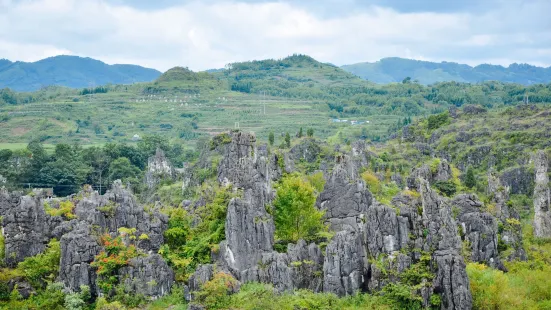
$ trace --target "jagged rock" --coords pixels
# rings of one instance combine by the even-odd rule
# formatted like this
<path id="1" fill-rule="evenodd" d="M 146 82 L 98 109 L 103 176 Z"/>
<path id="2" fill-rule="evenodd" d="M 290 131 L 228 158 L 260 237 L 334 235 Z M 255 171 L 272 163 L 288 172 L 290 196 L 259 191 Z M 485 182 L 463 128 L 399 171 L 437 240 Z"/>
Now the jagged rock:
<path id="1" fill-rule="evenodd" d="M 95 256 L 99 253 L 101 248 L 96 239 L 92 235 L 91 227 L 87 223 L 80 221 L 76 229 L 63 236 L 60 241 L 61 251 L 61 255 L 59 271 L 59 280 L 68 288 L 73 291 L 77 291 L 81 285 L 85 285 L 89 286 L 92 292 L 96 292 L 96 270 L 89 265 L 94 261 Z"/>
<path id="2" fill-rule="evenodd" d="M 93 226 L 98 226 L 104 231 L 114 234 L 118 233 L 118 230 L 123 227 L 128 228 L 136 228 L 136 236 L 147 235 L 147 238 L 139 240 L 138 247 L 146 251 L 157 252 L 164 240 L 163 234 L 167 227 L 168 221 L 168 217 L 157 210 L 151 210 L 147 213 L 136 201 L 134 196 L 127 190 L 123 188 L 119 181 L 115 181 L 111 189 L 102 196 L 98 192 L 82 193 L 83 199 L 75 206 L 75 213 L 79 219 L 83 220 Z"/>
<path id="3" fill-rule="evenodd" d="M 37 292 L 35 290 L 31 284 L 22 277 L 17 277 L 12 279 L 8 282 L 7 286 L 10 292 L 16 289 L 23 299 L 27 299 Z"/>
<path id="4" fill-rule="evenodd" d="M 463 257 L 459 254 L 461 246 L 461 241 L 457 231 L 457 227 L 452 215 L 452 211 L 448 202 L 433 191 L 426 180 L 420 179 L 420 190 L 423 213 L 423 225 L 427 231 L 426 235 L 426 240 L 423 246 L 423 250 L 428 252 L 434 249 L 431 259 L 435 262 L 436 268 L 436 276 L 433 282 L 433 292 L 442 294 L 442 300 L 441 309 L 472 309 L 472 297 Z"/>
<path id="5" fill-rule="evenodd" d="M 337 157 L 337 164 L 334 168 L 332 173 L 325 185 L 323 192 L 318 196 L 316 204 L 319 209 L 326 211 L 325 216 L 326 220 L 330 223 L 331 229 L 335 231 L 347 230 L 352 231 L 357 231 L 361 230 L 363 225 L 362 218 L 372 202 L 372 196 L 365 184 L 362 180 L 357 180 L 357 171 L 354 165 L 348 156 Z"/>
<path id="6" fill-rule="evenodd" d="M 465 310 L 472 309 L 472 298 L 469 281 L 465 269 L 466 267 L 463 258 L 453 250 L 438 250 L 433 255 L 433 260 L 435 261 L 437 271 L 435 279 L 433 281 L 433 291 L 436 293 L 442 293 L 442 298 L 441 309 L 458 309 Z"/>
<path id="7" fill-rule="evenodd" d="M 323 268 L 324 278 L 324 283 L 323 288 L 324 292 L 334 293 L 340 296 L 349 295 L 353 295 L 364 287 L 369 264 L 366 255 L 361 236 L 359 233 L 340 231 L 334 237 L 327 247 Z"/>
<path id="8" fill-rule="evenodd" d="M 534 156 L 533 160 L 535 169 L 535 185 L 533 197 L 534 199 L 534 236 L 541 238 L 551 238 L 551 212 L 550 208 L 551 204 L 551 191 L 549 185 L 548 168 L 549 162 L 546 154 L 542 151 L 538 151 Z"/>
<path id="9" fill-rule="evenodd" d="M 2 218 L 3 233 L 5 240 L 5 263 L 11 267 L 15 267 L 17 263 L 22 261 L 27 257 L 33 256 L 43 252 L 50 239 L 53 237 L 52 233 L 55 227 L 61 224 L 63 220 L 61 217 L 54 217 L 47 215 L 44 209 L 43 202 L 39 197 L 23 196 L 19 193 L 14 193 L 10 194 L 4 191 L 0 195 L 0 215 Z"/>
<path id="10" fill-rule="evenodd" d="M 155 188 L 161 180 L 166 179 L 173 179 L 176 172 L 171 162 L 166 157 L 164 152 L 158 147 L 154 156 L 149 157 L 148 162 L 147 168 L 145 174 L 145 182 L 148 188 L 151 189 Z"/>
<path id="11" fill-rule="evenodd" d="M 289 159 L 295 162 L 304 161 L 309 163 L 313 163 L 317 161 L 321 153 L 321 148 L 316 140 L 309 138 L 307 138 L 300 141 L 301 142 L 292 147 L 288 154 L 289 154 Z"/>
<path id="12" fill-rule="evenodd" d="M 520 166 L 507 169 L 503 171 L 500 177 L 500 181 L 503 185 L 508 187 L 510 194 L 519 194 L 532 195 L 534 190 L 534 177 L 533 173 L 525 166 Z"/>
<path id="13" fill-rule="evenodd" d="M 321 291 L 323 283 L 322 274 L 323 257 L 319 248 L 316 244 L 307 245 L 305 241 L 300 240 L 297 244 L 288 244 L 287 253 L 282 253 L 272 252 L 263 254 L 261 259 L 258 264 L 249 269 L 242 271 L 240 277 L 243 282 L 255 281 L 273 284 L 277 292 L 290 291 L 294 289 L 309 289 L 315 292 Z"/>
<path id="14" fill-rule="evenodd" d="M 513 248 L 513 252 L 508 257 L 509 260 L 526 260 L 527 256 L 523 247 L 522 236 L 522 227 L 519 225 L 513 225 L 509 223 L 513 219 L 520 221 L 520 216 L 515 210 L 508 207 L 507 202 L 509 199 L 509 187 L 501 185 L 501 181 L 496 175 L 495 171 L 490 171 L 488 174 L 488 187 L 487 191 L 495 208 L 495 213 L 498 221 L 501 222 L 501 227 L 503 227 L 503 231 L 498 236 L 506 245 Z"/>
<path id="15" fill-rule="evenodd" d="M 465 114 L 482 114 L 487 112 L 487 110 L 482 107 L 478 105 L 467 104 L 462 106 L 462 111 Z"/>
<path id="16" fill-rule="evenodd" d="M 370 257 L 377 258 L 381 253 L 390 254 L 407 246 L 409 230 L 408 229 L 408 221 L 406 217 L 397 216 L 395 210 L 387 206 L 377 203 L 376 203 L 367 210 L 365 220 L 365 231 L 368 254 Z"/>
<path id="17" fill-rule="evenodd" d="M 154 299 L 169 293 L 172 285 L 174 282 L 174 273 L 160 255 L 156 254 L 152 254 L 143 257 L 141 256 L 131 259 L 128 265 L 124 267 L 119 271 L 120 277 L 123 281 L 124 287 L 127 292 L 131 292 L 136 294 L 140 294 Z"/>
<path id="18" fill-rule="evenodd" d="M 229 203 L 227 212 L 225 228 L 225 234 L 226 240 L 220 244 L 220 256 L 229 269 L 233 271 L 240 271 L 251 268 L 260 261 L 262 254 L 272 252 L 274 241 L 274 232 L 275 228 L 271 216 L 265 211 L 264 206 L 251 205 L 250 201 L 234 198 Z"/>
<path id="19" fill-rule="evenodd" d="M 464 240 L 469 242 L 471 253 L 471 260 L 477 262 L 482 262 L 494 268 L 505 269 L 499 258 L 498 250 L 497 246 L 498 242 L 498 224 L 496 218 L 483 210 L 484 205 L 478 199 L 475 195 L 462 194 L 454 198 L 452 202 L 452 206 L 458 209 L 457 220 L 461 226 L 464 236 Z"/>
<path id="20" fill-rule="evenodd" d="M 215 266 L 211 264 L 204 264 L 197 267 L 195 272 L 191 275 L 188 281 L 188 288 L 190 292 L 198 291 L 202 286 L 205 283 L 213 278 L 215 269 Z M 186 300 L 190 302 L 193 298 L 193 294 L 186 294 Z"/>
<path id="21" fill-rule="evenodd" d="M 446 159 L 441 159 L 434 171 L 426 164 L 425 164 L 418 168 L 414 169 L 410 175 L 407 179 L 407 184 L 408 188 L 418 190 L 420 185 L 419 183 L 419 179 L 427 180 L 431 184 L 441 181 L 446 181 L 450 180 L 453 176 L 451 167 Z"/>

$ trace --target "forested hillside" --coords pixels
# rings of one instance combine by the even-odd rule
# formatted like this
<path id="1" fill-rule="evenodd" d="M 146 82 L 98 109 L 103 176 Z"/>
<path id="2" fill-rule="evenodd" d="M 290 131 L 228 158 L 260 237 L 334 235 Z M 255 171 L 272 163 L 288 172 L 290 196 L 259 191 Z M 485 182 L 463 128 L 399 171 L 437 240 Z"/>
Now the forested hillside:
<path id="1" fill-rule="evenodd" d="M 543 83 L 549 83 L 551 80 L 551 67 L 546 68 L 534 66 L 526 64 L 518 64 L 514 63 L 507 67 L 496 65 L 483 64 L 473 67 L 468 65 L 451 62 L 444 62 L 438 63 L 393 57 L 391 58 L 384 58 L 379 61 L 371 63 L 369 62 L 346 65 L 342 66 L 344 70 L 372 82 L 382 84 L 402 81 L 408 77 L 421 83 L 426 85 L 441 82 L 445 82 L 454 81 L 459 82 L 478 83 L 488 81 L 495 81 L 528 85 Z"/>
<path id="2" fill-rule="evenodd" d="M 75 56 L 57 56 L 30 63 L 24 62 L 10 62 L 7 60 L 0 60 L 0 88 L 10 88 L 17 91 L 34 91 L 49 86 L 62 86 L 76 88 L 92 87 L 101 86 L 107 84 L 130 84 L 138 82 L 148 82 L 154 80 L 161 74 L 159 71 L 134 65 L 108 65 L 100 61 L 89 58 L 83 58 Z"/>
<path id="3" fill-rule="evenodd" d="M 116 142 L 132 143 L 147 135 L 162 135 L 173 142 L 192 144 L 199 138 L 214 135 L 235 127 L 255 132 L 260 140 L 267 141 L 270 132 L 274 132 L 278 140 L 286 134 L 295 135 L 301 128 L 313 128 L 319 137 L 344 142 L 360 138 L 377 141 L 386 139 L 393 131 L 413 120 L 467 104 L 478 104 L 489 109 L 498 109 L 523 103 L 551 103 L 551 84 L 540 84 L 528 86 L 497 82 L 472 83 L 444 82 L 426 86 L 407 79 L 399 83 L 379 85 L 362 80 L 330 64 L 323 64 L 305 55 L 296 55 L 283 59 L 236 63 L 223 70 L 213 73 L 195 72 L 179 67 L 169 70 L 154 82 L 129 85 L 109 85 L 74 89 L 58 87 L 48 87 L 35 92 L 15 92 L 9 89 L 0 90 L 0 112 L 3 130 L 0 134 L 0 143 L 7 143 L 5 147 L 13 148 L 22 146 L 17 144 L 38 140 L 46 144 L 77 143 L 84 145 L 95 145 Z"/>

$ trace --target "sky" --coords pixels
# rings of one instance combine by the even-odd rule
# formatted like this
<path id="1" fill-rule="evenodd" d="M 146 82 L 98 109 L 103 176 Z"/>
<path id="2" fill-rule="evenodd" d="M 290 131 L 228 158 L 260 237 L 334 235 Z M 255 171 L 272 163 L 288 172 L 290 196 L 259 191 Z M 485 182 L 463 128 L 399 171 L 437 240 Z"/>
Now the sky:
<path id="1" fill-rule="evenodd" d="M 339 65 L 378 60 L 385 57 L 400 57 L 432 61 L 450 61 L 475 65 L 485 63 L 507 65 L 516 62 L 548 67 L 551 63 L 551 0 L 304 0 L 300 1 L 240 0 L 32 0 L 0 0 L 0 57 L 14 61 L 34 61 L 57 55 L 74 55 L 95 58 L 110 64 L 119 63 L 136 64 L 165 71 L 175 66 L 184 66 L 196 71 L 222 67 L 233 62 L 273 58 L 278 59 L 297 53 L 309 55 L 320 61 Z"/>

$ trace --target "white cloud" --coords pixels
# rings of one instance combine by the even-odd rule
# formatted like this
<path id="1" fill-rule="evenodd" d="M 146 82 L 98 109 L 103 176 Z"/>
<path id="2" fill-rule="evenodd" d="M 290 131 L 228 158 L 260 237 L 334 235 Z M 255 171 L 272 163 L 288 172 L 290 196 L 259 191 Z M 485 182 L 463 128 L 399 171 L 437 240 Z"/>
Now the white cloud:
<path id="1" fill-rule="evenodd" d="M 230 1 L 189 2 L 184 4 L 155 10 L 147 10 L 95 0 L 38 0 L 16 1 L 0 0 L 0 43 L 0 58 L 30 61 L 57 54 L 73 54 L 92 57 L 111 63 L 135 63 L 164 70 L 177 65 L 188 66 L 195 70 L 223 67 L 228 62 L 270 58 L 280 58 L 295 53 L 308 54 L 321 61 L 334 63 L 339 65 L 363 61 L 372 61 L 391 56 L 408 57 L 419 59 L 456 61 L 474 64 L 492 60 L 526 62 L 550 65 L 551 61 L 548 51 L 551 44 L 550 23 L 544 13 L 550 2 L 539 1 L 517 8 L 510 5 L 514 0 L 504 2 L 493 10 L 483 14 L 418 12 L 402 13 L 390 8 L 365 6 L 344 14 L 321 16 L 303 6 L 282 2 L 243 3 Z"/>

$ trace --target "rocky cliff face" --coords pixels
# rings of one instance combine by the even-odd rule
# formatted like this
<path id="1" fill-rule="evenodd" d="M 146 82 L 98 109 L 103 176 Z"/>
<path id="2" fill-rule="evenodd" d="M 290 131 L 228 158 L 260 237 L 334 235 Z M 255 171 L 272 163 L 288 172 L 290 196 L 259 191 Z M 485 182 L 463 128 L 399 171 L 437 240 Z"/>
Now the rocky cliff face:
<path id="1" fill-rule="evenodd" d="M 542 151 L 539 151 L 534 155 L 533 160 L 535 171 L 535 185 L 533 197 L 534 199 L 534 236 L 542 238 L 547 238 L 551 237 L 551 191 L 549 187 L 548 166 L 548 159 L 546 154 Z"/>
<path id="2" fill-rule="evenodd" d="M 145 173 L 145 183 L 148 188 L 152 189 L 159 184 L 162 179 L 174 179 L 176 172 L 174 167 L 168 158 L 166 158 L 165 154 L 162 150 L 158 148 L 155 155 L 149 158 L 148 161 L 147 169 Z"/>
<path id="3" fill-rule="evenodd" d="M 60 240 L 61 254 L 58 281 L 63 283 L 69 291 L 78 291 L 81 285 L 88 285 L 94 295 L 98 295 L 96 268 L 90 265 L 103 248 L 99 242 L 99 236 L 106 233 L 113 236 L 118 235 L 121 228 L 135 229 L 136 236 L 144 235 L 148 238 L 141 238 L 135 242 L 142 256 L 132 259 L 128 266 L 119 270 L 118 276 L 124 279 L 125 290 L 154 298 L 169 293 L 174 279 L 173 273 L 164 260 L 156 253 L 163 242 L 163 233 L 167 227 L 167 217 L 156 210 L 145 211 L 136 201 L 133 195 L 117 181 L 113 185 L 112 189 L 103 195 L 89 189 L 85 190 L 70 198 L 75 205 L 73 212 L 77 219 L 67 220 L 59 216 L 52 216 L 46 213 L 44 205 L 46 201 L 43 197 L 22 196 L 16 193 L 10 194 L 4 191 L 0 195 L 0 210 L 4 219 L 2 223 L 6 246 L 6 263 L 12 267 L 25 258 L 41 253 L 50 239 L 55 237 Z M 145 283 L 155 283 L 155 285 L 145 285 Z M 54 205 L 55 200 L 47 203 Z"/>

